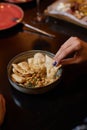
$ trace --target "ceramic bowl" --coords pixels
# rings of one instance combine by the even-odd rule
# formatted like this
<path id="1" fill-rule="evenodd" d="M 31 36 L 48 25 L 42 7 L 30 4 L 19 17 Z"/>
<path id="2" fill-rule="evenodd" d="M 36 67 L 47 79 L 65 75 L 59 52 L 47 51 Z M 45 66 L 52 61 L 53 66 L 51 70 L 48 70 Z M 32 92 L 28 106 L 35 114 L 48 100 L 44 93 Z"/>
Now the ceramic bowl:
<path id="1" fill-rule="evenodd" d="M 54 57 L 54 54 L 50 52 L 41 50 L 31 50 L 29 51 L 23 52 L 17 55 L 10 60 L 7 67 L 8 78 L 11 85 L 17 90 L 24 93 L 29 94 L 41 94 L 49 91 L 54 88 L 58 86 L 59 83 L 62 76 L 62 68 L 63 67 L 59 68 L 57 75 L 58 76 L 60 77 L 57 79 L 57 80 L 46 86 L 40 87 L 30 87 L 26 88 L 20 85 L 13 81 L 11 77 L 12 71 L 12 64 L 14 63 L 18 63 L 28 59 L 29 58 L 33 57 L 35 53 L 39 53 L 38 52 L 43 54 L 46 55 L 47 55 L 52 58 Z"/>

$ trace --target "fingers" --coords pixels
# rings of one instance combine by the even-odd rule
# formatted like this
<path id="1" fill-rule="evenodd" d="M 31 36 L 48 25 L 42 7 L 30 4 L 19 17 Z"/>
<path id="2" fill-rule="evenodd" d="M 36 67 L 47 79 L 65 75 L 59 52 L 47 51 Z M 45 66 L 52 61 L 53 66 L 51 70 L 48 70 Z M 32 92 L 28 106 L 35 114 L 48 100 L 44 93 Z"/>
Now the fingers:
<path id="1" fill-rule="evenodd" d="M 76 57 L 78 58 L 74 57 L 73 58 L 69 58 L 61 60 L 61 63 L 60 64 L 64 65 L 69 64 L 67 65 L 71 64 L 75 64 L 80 62 L 81 61 L 80 58 Z"/>
<path id="2" fill-rule="evenodd" d="M 65 57 L 72 53 L 72 52 L 75 52 L 78 51 L 81 48 L 80 41 L 77 37 L 72 37 L 67 40 L 61 47 L 54 57 L 55 56 L 54 59 L 58 64 L 60 64 L 60 61 L 62 63 L 66 62 L 66 63 L 70 63 L 71 62 L 72 63 L 72 62 L 76 62 L 74 60 L 76 60 L 75 57 L 72 58 L 71 59 L 63 60 Z M 62 60 L 62 61 L 61 60 Z M 63 61 L 63 62 L 62 62 Z"/>

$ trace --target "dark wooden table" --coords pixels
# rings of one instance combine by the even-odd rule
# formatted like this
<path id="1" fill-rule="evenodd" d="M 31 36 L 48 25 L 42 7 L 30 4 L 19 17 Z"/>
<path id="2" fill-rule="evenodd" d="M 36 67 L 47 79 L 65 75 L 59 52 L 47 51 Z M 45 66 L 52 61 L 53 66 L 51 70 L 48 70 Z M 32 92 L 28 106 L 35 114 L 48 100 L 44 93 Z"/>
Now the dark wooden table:
<path id="1" fill-rule="evenodd" d="M 2 130 L 57 130 L 72 130 L 73 127 L 78 124 L 82 122 L 82 121 L 87 115 L 87 64 L 79 65 L 75 65 L 65 66 L 64 68 L 61 82 L 53 90 L 43 94 L 39 95 L 30 95 L 19 92 L 13 88 L 10 84 L 8 80 L 7 71 L 7 66 L 10 60 L 16 55 L 22 52 L 34 49 L 46 50 L 51 52 L 55 54 L 60 46 L 71 36 L 77 36 L 81 38 L 83 40 L 87 41 L 87 29 L 78 26 L 64 21 L 49 17 L 47 17 L 46 23 L 38 25 L 32 23 L 32 21 L 36 14 L 36 6 L 35 1 L 31 1 L 33 2 L 22 3 L 24 4 L 18 4 L 24 11 L 24 18 L 23 20 L 28 23 L 40 28 L 50 33 L 54 34 L 57 37 L 53 39 L 36 33 L 30 29 L 28 29 L 22 26 L 21 23 L 11 28 L 6 30 L 0 31 L 0 93 L 1 93 L 5 96 L 6 102 L 6 108 L 7 108 L 5 120 L 3 125 L 2 126 Z M 41 11 L 43 12 L 44 9 L 54 1 L 52 0 L 42 0 L 41 3 Z"/>

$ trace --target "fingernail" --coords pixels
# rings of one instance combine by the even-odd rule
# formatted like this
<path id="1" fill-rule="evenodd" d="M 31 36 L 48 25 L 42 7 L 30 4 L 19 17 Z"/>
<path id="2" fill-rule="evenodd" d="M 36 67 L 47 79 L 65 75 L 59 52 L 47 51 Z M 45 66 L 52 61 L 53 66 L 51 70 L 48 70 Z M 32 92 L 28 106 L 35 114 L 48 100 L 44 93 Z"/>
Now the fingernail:
<path id="1" fill-rule="evenodd" d="M 55 66 L 59 63 L 55 61 L 53 64 L 53 66 Z"/>

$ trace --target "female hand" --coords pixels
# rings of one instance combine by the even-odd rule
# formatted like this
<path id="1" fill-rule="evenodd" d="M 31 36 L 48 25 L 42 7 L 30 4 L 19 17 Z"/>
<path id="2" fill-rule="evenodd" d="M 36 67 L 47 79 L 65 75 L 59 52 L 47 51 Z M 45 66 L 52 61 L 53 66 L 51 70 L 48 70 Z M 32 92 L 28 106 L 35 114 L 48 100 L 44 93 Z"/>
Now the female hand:
<path id="1" fill-rule="evenodd" d="M 87 61 L 87 43 L 84 41 L 83 41 L 77 37 L 70 37 L 60 48 L 56 54 L 54 58 L 55 62 L 54 65 L 59 64 L 63 65 L 70 64 L 77 64 Z M 73 52 L 73 56 L 70 58 L 66 58 L 66 55 L 67 57 L 70 53 L 71 55 Z"/>

